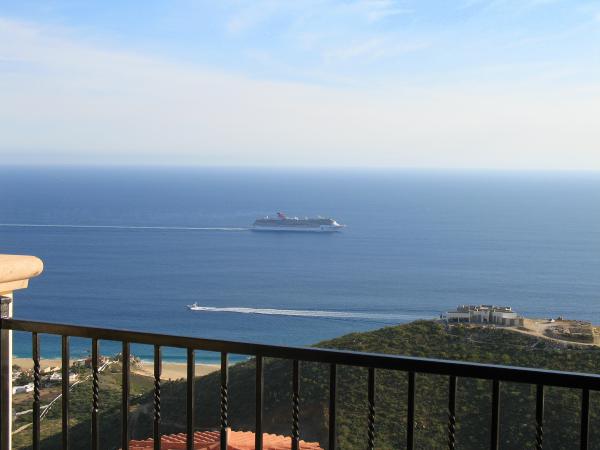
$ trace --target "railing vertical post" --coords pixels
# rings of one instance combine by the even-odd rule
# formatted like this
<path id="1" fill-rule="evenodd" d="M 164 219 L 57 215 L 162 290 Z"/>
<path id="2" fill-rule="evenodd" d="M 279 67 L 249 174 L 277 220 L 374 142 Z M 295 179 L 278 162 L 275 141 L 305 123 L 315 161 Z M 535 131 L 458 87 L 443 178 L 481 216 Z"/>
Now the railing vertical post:
<path id="1" fill-rule="evenodd" d="M 492 405 L 492 412 L 491 435 L 491 444 L 490 446 L 492 450 L 497 450 L 499 447 L 499 440 L 500 418 L 500 384 L 499 380 L 493 380 Z"/>
<path id="2" fill-rule="evenodd" d="M 263 450 L 263 428 L 262 424 L 263 418 L 263 389 L 264 385 L 263 374 L 263 357 L 260 355 L 256 355 L 256 381 L 255 396 L 256 394 L 255 406 L 256 410 L 255 415 L 256 422 L 255 427 L 255 450 Z"/>
<path id="3" fill-rule="evenodd" d="M 375 450 L 375 369 L 371 367 L 368 371 L 368 438 L 368 450 Z"/>
<path id="4" fill-rule="evenodd" d="M 456 443 L 455 435 L 456 429 L 456 390 L 457 380 L 456 376 L 450 376 L 449 383 L 449 389 L 448 412 L 448 446 L 449 450 L 454 450 Z"/>
<path id="5" fill-rule="evenodd" d="M 581 418 L 580 435 L 580 450 L 587 450 L 589 447 L 589 416 L 590 394 L 589 389 L 583 389 L 582 394 Z"/>
<path id="6" fill-rule="evenodd" d="M 11 450 L 12 418 L 12 330 L 6 329 L 3 326 L 0 331 L 0 423 L 0 446 L 1 450 Z M 12 294 L 2 294 L 0 297 L 1 319 L 12 318 L 13 311 Z"/>
<path id="7" fill-rule="evenodd" d="M 337 398 L 336 394 L 337 378 L 337 366 L 334 364 L 330 364 L 330 372 L 329 395 L 329 445 L 328 450 L 336 450 L 336 416 Z"/>
<path id="8" fill-rule="evenodd" d="M 100 448 L 99 441 L 99 346 L 98 339 L 94 338 L 92 341 L 92 412 L 91 435 L 91 446 L 92 450 L 97 450 Z"/>
<path id="9" fill-rule="evenodd" d="M 161 347 L 155 344 L 154 349 L 154 407 L 153 432 L 154 450 L 161 450 L 160 419 L 161 421 L 161 374 L 162 370 Z"/>
<path id="10" fill-rule="evenodd" d="M 129 342 L 123 342 L 122 345 L 122 428 L 122 436 L 121 450 L 129 450 L 129 429 L 128 424 L 129 416 L 129 404 L 130 382 L 130 346 Z"/>
<path id="11" fill-rule="evenodd" d="M 33 332 L 32 335 L 32 353 L 34 377 L 33 409 L 32 416 L 33 423 L 32 426 L 32 448 L 35 450 L 39 450 L 40 446 L 40 393 L 41 383 L 40 360 L 40 342 L 38 333 Z"/>
<path id="12" fill-rule="evenodd" d="M 221 417 L 220 440 L 220 449 L 228 449 L 228 426 L 229 428 L 228 419 L 228 375 L 229 371 L 228 364 L 228 354 L 224 352 L 221 355 L 221 371 L 220 408 Z"/>
<path id="13" fill-rule="evenodd" d="M 62 373 L 62 396 L 61 400 L 62 408 L 62 450 L 69 450 L 69 375 L 70 365 L 69 336 L 62 335 L 62 365 L 61 369 Z"/>
<path id="14" fill-rule="evenodd" d="M 187 450 L 194 450 L 194 395 L 195 361 L 195 353 L 193 348 L 188 348 L 187 351 L 187 422 L 186 431 L 187 435 L 186 442 L 186 446 Z"/>
<path id="15" fill-rule="evenodd" d="M 415 408 L 415 372 L 408 372 L 408 387 L 407 410 L 407 437 L 406 435 L 407 442 L 406 449 L 411 450 L 414 448 L 414 430 Z"/>
<path id="16" fill-rule="evenodd" d="M 292 397 L 292 435 L 291 446 L 292 450 L 300 450 L 299 415 L 299 397 L 300 393 L 299 382 L 299 360 L 293 360 L 293 371 L 292 378 L 293 376 L 292 385 L 293 390 Z"/>
<path id="17" fill-rule="evenodd" d="M 544 407 L 544 387 L 542 384 L 538 384 L 536 388 L 536 450 L 542 450 L 543 442 L 543 429 Z"/>

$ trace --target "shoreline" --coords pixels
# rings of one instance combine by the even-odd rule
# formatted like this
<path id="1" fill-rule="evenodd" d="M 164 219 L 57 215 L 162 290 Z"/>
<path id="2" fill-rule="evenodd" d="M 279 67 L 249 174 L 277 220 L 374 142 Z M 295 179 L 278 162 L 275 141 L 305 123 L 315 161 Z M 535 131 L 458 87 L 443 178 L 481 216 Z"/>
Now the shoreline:
<path id="1" fill-rule="evenodd" d="M 161 380 L 169 381 L 170 380 L 185 379 L 187 375 L 187 364 L 179 362 L 162 362 Z M 196 363 L 195 368 L 195 373 L 196 377 L 204 376 L 210 373 L 220 370 L 220 364 Z M 153 363 L 142 361 L 140 367 L 131 368 L 131 373 L 150 377 L 154 377 L 154 372 Z M 24 369 L 29 370 L 33 368 L 33 360 L 30 358 L 23 358 L 15 357 L 13 360 L 13 365 L 17 365 Z M 42 370 L 48 367 L 61 367 L 61 359 L 40 358 L 40 366 Z M 71 364 L 78 359 L 71 359 Z"/>
<path id="2" fill-rule="evenodd" d="M 166 362 L 162 361 L 161 380 L 172 380 L 185 379 L 187 376 L 187 363 L 177 362 Z M 195 376 L 198 377 L 204 376 L 216 371 L 220 370 L 220 364 L 195 363 Z M 149 377 L 154 377 L 154 365 L 143 360 L 140 367 L 132 368 L 130 372 Z"/>

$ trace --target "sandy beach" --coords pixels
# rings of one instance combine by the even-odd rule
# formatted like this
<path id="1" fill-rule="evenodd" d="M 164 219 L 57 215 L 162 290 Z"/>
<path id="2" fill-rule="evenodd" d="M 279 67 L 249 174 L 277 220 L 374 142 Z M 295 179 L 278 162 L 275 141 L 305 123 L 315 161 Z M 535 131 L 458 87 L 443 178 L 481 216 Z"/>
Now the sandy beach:
<path id="1" fill-rule="evenodd" d="M 161 379 L 168 380 L 176 380 L 182 378 L 186 378 L 187 374 L 187 363 L 181 363 L 163 362 L 162 369 Z M 206 364 L 195 364 L 195 376 L 203 376 L 216 371 L 220 370 L 220 365 Z M 154 376 L 154 370 L 152 362 L 144 362 L 142 366 L 131 370 L 135 373 L 152 377 Z"/>
<path id="2" fill-rule="evenodd" d="M 174 380 L 182 378 L 186 378 L 187 369 L 187 365 L 183 363 L 163 362 L 161 379 L 168 380 Z M 221 366 L 210 364 L 196 364 L 195 372 L 196 376 L 202 376 L 219 370 Z M 153 377 L 153 363 L 144 361 L 140 367 L 132 368 L 132 373 Z M 34 366 L 31 358 L 13 358 L 13 364 L 21 367 L 24 369 L 30 369 Z M 47 367 L 56 367 L 60 368 L 61 364 L 61 359 L 40 359 L 40 365 L 42 370 Z"/>

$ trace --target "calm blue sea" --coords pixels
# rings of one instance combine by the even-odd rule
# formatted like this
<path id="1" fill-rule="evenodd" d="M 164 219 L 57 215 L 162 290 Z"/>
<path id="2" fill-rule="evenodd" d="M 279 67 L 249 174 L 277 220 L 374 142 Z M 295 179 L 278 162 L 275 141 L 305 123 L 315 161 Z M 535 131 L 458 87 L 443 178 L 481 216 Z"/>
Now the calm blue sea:
<path id="1" fill-rule="evenodd" d="M 409 171 L 318 171 L 164 168 L 43 168 L 3 167 L 0 186 L 0 252 L 39 255 L 45 262 L 45 272 L 25 290 L 16 293 L 15 316 L 19 318 L 278 344 L 306 345 L 354 331 L 362 331 L 422 318 L 432 318 L 461 303 L 504 303 L 529 316 L 566 316 L 600 322 L 600 174 Z M 281 210 L 291 215 L 328 215 L 349 226 L 340 234 L 259 233 L 245 230 L 256 218 Z M 30 336 L 15 335 L 15 355 L 30 356 Z M 43 355 L 59 355 L 59 341 L 44 338 Z M 194 302 L 215 310 L 190 313 L 184 306 Z M 90 342 L 74 341 L 73 353 L 84 354 Z M 149 359 L 152 349 L 136 346 L 135 353 Z M 104 352 L 118 351 L 117 344 L 101 343 Z M 220 308 L 251 308 L 250 312 L 219 311 Z M 183 358 L 183 353 L 169 350 L 167 358 Z M 293 316 L 283 315 L 289 309 L 301 311 Z M 214 355 L 198 355 L 199 359 L 211 360 Z M 36 227 L 24 225 L 61 225 L 53 227 Z"/>

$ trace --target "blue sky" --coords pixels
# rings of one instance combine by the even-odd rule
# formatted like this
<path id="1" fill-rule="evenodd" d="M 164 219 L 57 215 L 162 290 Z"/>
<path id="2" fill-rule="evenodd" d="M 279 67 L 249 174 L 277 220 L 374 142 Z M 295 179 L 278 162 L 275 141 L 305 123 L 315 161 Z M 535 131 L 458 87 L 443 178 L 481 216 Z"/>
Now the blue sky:
<path id="1" fill-rule="evenodd" d="M 6 162 L 69 163 L 149 163 L 164 164 L 451 167 L 600 169 L 600 1 L 520 0 L 399 1 L 389 0 L 221 1 L 77 2 L 73 1 L 13 2 L 0 1 L 0 137 L 0 157 Z"/>

